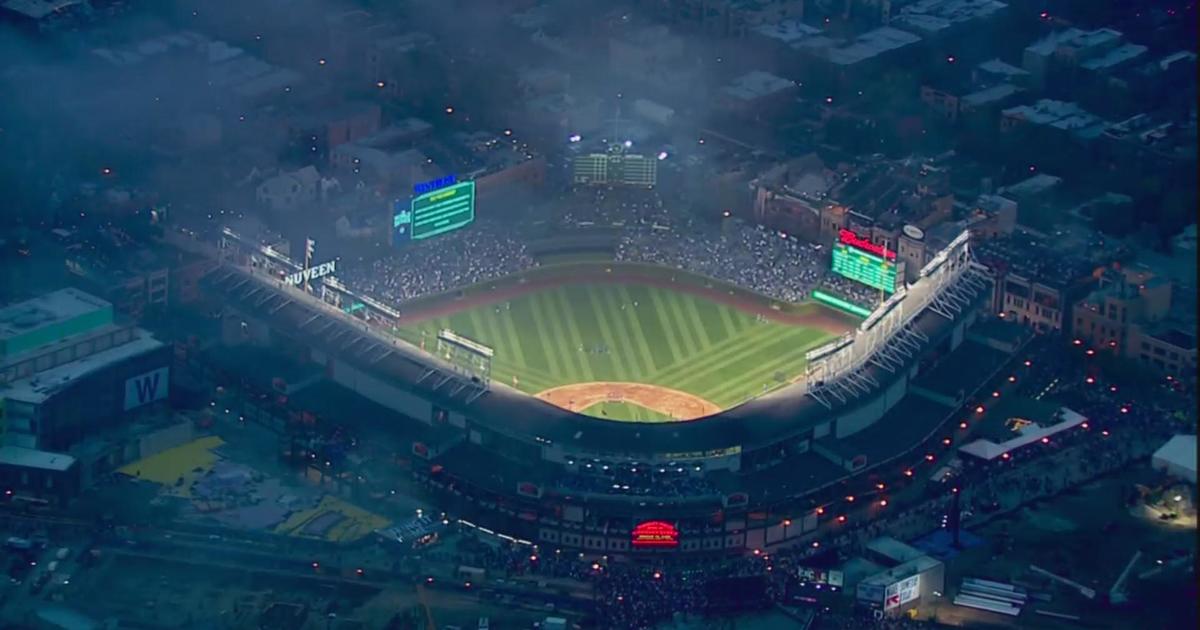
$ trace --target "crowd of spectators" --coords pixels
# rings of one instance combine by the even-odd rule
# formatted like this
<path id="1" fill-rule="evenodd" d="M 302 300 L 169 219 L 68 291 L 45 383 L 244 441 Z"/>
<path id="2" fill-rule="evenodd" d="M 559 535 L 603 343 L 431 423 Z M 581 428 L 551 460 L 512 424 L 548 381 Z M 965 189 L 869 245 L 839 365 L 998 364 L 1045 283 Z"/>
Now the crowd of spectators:
<path id="1" fill-rule="evenodd" d="M 628 229 L 619 243 L 616 254 L 617 261 L 652 263 L 703 275 L 730 283 L 780 301 L 797 302 L 807 299 L 816 287 L 835 293 L 850 301 L 867 305 L 878 299 L 877 291 L 832 273 L 828 267 L 828 252 L 817 245 L 803 243 L 774 231 L 728 218 L 724 225 L 710 225 L 695 221 L 686 222 L 677 227 L 660 226 L 638 226 Z"/>
<path id="2" fill-rule="evenodd" d="M 797 302 L 807 300 L 816 287 L 868 308 L 880 300 L 880 292 L 830 272 L 827 250 L 736 219 L 726 219 L 721 223 L 707 223 L 667 208 L 654 194 L 634 196 L 618 191 L 596 191 L 592 196 L 563 198 L 550 222 L 553 233 L 597 227 L 621 230 L 614 257 L 618 261 L 658 264 L 724 281 L 780 301 Z M 538 264 L 527 250 L 522 234 L 544 233 L 528 220 L 498 221 L 480 219 L 467 229 L 399 248 L 395 253 L 366 265 L 342 270 L 339 275 L 351 288 L 396 306 L 407 300 L 448 291 L 530 269 Z"/>
<path id="3" fill-rule="evenodd" d="M 387 257 L 378 259 L 367 265 L 338 273 L 348 285 L 371 296 L 393 304 L 420 297 L 449 291 L 509 275 L 535 267 L 537 263 L 527 251 L 524 243 L 513 236 L 503 223 L 480 220 L 470 228 L 428 240 L 406 245 Z"/>

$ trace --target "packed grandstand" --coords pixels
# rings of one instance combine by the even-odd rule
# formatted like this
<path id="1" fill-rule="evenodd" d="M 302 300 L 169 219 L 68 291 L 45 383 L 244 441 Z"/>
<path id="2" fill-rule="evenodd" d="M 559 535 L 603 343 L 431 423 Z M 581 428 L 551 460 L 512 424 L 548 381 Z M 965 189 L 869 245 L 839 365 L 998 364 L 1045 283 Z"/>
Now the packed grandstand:
<path id="1" fill-rule="evenodd" d="M 553 224 L 560 235 L 604 228 L 613 232 L 611 258 L 616 261 L 654 264 L 721 280 L 778 301 L 794 303 L 806 300 L 818 288 L 870 309 L 878 300 L 879 292 L 829 271 L 828 250 L 735 218 L 719 222 L 704 221 L 689 215 L 664 211 L 658 204 L 641 201 L 597 202 L 559 214 Z M 440 294 L 532 269 L 540 264 L 522 234 L 537 233 L 522 222 L 480 218 L 470 228 L 429 241 L 410 244 L 374 261 L 346 265 L 338 275 L 351 288 L 396 307 L 411 299 Z"/>

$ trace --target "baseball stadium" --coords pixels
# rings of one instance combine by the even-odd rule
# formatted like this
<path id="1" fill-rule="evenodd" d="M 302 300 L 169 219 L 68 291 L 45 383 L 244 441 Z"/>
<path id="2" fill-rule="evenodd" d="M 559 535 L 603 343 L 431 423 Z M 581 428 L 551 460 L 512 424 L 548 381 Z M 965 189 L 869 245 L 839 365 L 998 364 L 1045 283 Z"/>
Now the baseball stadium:
<path id="1" fill-rule="evenodd" d="M 413 421 L 411 475 L 440 499 L 448 515 L 533 544 L 616 553 L 703 553 L 743 551 L 783 543 L 811 532 L 852 486 L 928 466 L 941 429 L 1008 358 L 970 332 L 991 283 L 970 254 L 968 232 L 963 232 L 908 271 L 891 269 L 879 252 L 855 251 L 851 262 L 891 273 L 858 275 L 870 286 L 857 302 L 822 292 L 829 284 L 805 284 L 801 300 L 763 290 L 761 284 L 668 262 L 575 256 L 512 270 L 499 263 L 484 279 L 458 273 L 426 295 L 389 300 L 388 286 L 410 287 L 400 270 L 343 270 L 327 263 L 318 279 L 309 261 L 299 263 L 226 230 L 225 260 L 201 284 L 223 304 L 223 317 L 237 342 L 275 347 L 324 367 L 325 378 Z M 807 251 L 789 246 L 763 266 L 766 275 Z M 834 248 L 833 270 L 846 269 L 846 252 Z"/>
<path id="2" fill-rule="evenodd" d="M 479 289 L 469 295 L 423 305 L 403 316 L 395 334 L 427 350 L 444 330 L 492 349 L 490 378 L 568 410 L 615 421 L 658 422 L 695 419 L 715 414 L 803 377 L 806 352 L 851 329 L 854 318 L 812 304 L 786 312 L 742 291 L 716 289 L 702 278 L 675 273 L 669 276 L 647 266 L 575 263 L 532 278 L 513 278 L 509 287 Z"/>

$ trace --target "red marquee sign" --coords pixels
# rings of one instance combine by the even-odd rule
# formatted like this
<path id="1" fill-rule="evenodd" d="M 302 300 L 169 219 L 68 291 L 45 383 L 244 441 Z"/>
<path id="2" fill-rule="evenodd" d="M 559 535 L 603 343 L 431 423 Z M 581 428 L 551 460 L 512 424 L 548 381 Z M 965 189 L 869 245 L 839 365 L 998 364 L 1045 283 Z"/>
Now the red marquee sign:
<path id="1" fill-rule="evenodd" d="M 648 521 L 637 525 L 632 532 L 632 546 L 636 548 L 676 548 L 679 544 L 679 531 L 673 524 L 661 521 Z"/>
<path id="2" fill-rule="evenodd" d="M 894 261 L 896 257 L 896 252 L 892 250 L 888 250 L 885 246 L 873 243 L 850 230 L 844 228 L 839 230 L 839 242 L 863 250 L 867 252 L 884 258 L 890 261 Z"/>

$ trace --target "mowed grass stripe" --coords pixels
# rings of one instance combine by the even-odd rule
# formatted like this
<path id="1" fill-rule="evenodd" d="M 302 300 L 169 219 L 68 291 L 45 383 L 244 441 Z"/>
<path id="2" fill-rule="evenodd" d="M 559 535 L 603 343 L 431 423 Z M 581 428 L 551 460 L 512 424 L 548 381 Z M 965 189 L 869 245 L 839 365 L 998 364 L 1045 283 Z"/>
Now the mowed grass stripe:
<path id="1" fill-rule="evenodd" d="M 660 383 L 664 379 L 678 379 L 677 374 L 693 371 L 697 368 L 697 360 L 708 362 L 718 361 L 727 356 L 736 356 L 744 346 L 756 344 L 763 337 L 769 338 L 771 331 L 768 326 L 761 329 L 751 329 L 729 338 L 710 348 L 699 356 L 691 356 L 660 371 L 655 377 Z"/>
<path id="2" fill-rule="evenodd" d="M 551 366 L 539 334 L 535 316 L 532 309 L 532 304 L 527 300 L 515 300 L 512 307 L 513 319 L 513 325 L 516 330 L 518 342 L 521 346 L 521 354 L 525 360 L 525 365 L 547 375 L 553 375 L 554 371 Z"/>
<path id="3" fill-rule="evenodd" d="M 725 329 L 725 324 L 721 324 L 721 316 L 717 313 L 726 310 L 723 306 L 691 297 L 690 301 L 696 312 L 696 317 L 700 319 L 700 327 L 711 341 L 725 341 L 728 335 Z"/>
<path id="4" fill-rule="evenodd" d="M 729 345 L 719 353 L 704 353 L 703 358 L 704 365 L 685 366 L 679 376 L 671 380 L 681 389 L 702 396 L 702 390 L 712 387 L 703 387 L 708 377 L 725 369 L 728 364 L 748 356 L 761 360 L 760 353 L 774 346 L 782 345 L 781 331 L 790 332 L 785 329 L 773 327 L 758 331 L 751 331 L 739 337 L 742 343 Z M 771 356 L 770 352 L 765 356 Z"/>
<path id="5" fill-rule="evenodd" d="M 729 308 L 720 308 L 717 309 L 726 332 L 726 337 L 732 336 L 740 332 L 742 327 L 741 327 L 736 324 Z"/>
<path id="6" fill-rule="evenodd" d="M 773 378 L 776 371 L 783 371 L 789 379 L 799 373 L 803 368 L 805 349 L 797 348 L 772 357 L 765 362 L 760 352 L 750 351 L 727 359 L 680 384 L 680 389 L 693 392 L 722 406 L 742 399 L 747 396 L 755 396 L 762 393 L 764 383 L 770 388 L 775 382 Z"/>
<path id="7" fill-rule="evenodd" d="M 605 313 L 606 309 L 593 288 L 589 287 L 585 292 L 592 306 L 593 311 L 600 334 L 609 350 L 609 355 L 614 371 L 614 379 L 621 380 L 631 380 L 636 378 L 636 372 L 630 369 L 615 339 Z"/>
<path id="8" fill-rule="evenodd" d="M 696 307 L 696 300 L 692 299 L 692 295 L 684 295 L 679 301 L 679 309 L 691 321 L 692 330 L 696 330 L 696 341 L 700 342 L 702 348 L 713 348 L 713 337 L 708 336 L 708 330 L 704 329 L 704 318 L 700 313 L 701 309 Z M 721 341 L 721 337 L 716 337 L 716 341 Z"/>
<path id="9" fill-rule="evenodd" d="M 776 372 L 783 372 L 786 380 L 794 378 L 804 371 L 806 353 L 828 337 L 819 331 L 801 329 L 792 333 L 778 344 L 786 349 L 764 360 L 761 356 L 732 358 L 727 364 L 731 373 L 741 374 L 745 377 L 708 388 L 710 392 L 715 397 L 722 397 L 737 389 L 738 381 L 755 384 L 755 393 L 761 393 L 761 384 L 765 382 L 772 386 L 776 384 L 774 377 Z"/>
<path id="10" fill-rule="evenodd" d="M 510 307 L 505 310 L 501 323 L 506 341 L 508 345 L 503 349 L 512 353 L 512 359 L 519 365 L 529 365 L 524 355 L 523 345 L 521 342 L 521 337 L 514 322 L 513 310 L 509 301 Z"/>
<path id="11" fill-rule="evenodd" d="M 652 313 L 657 321 L 658 327 L 663 333 L 663 338 L 666 342 L 672 359 L 667 365 L 678 363 L 686 358 L 691 354 L 682 349 L 682 345 L 662 303 L 657 290 L 646 290 L 646 296 L 652 307 Z"/>
<path id="12" fill-rule="evenodd" d="M 581 371 L 579 363 L 582 359 L 569 347 L 569 343 L 565 333 L 562 328 L 562 318 L 571 315 L 569 311 L 564 314 L 548 295 L 554 291 L 536 293 L 532 297 L 535 303 L 535 307 L 541 310 L 549 327 L 543 329 L 541 334 L 549 340 L 550 348 L 557 356 L 563 369 L 562 377 L 574 380 L 579 380 Z"/>
<path id="13" fill-rule="evenodd" d="M 549 347 L 542 341 L 548 333 L 548 323 L 544 314 L 541 310 L 533 295 L 527 302 L 529 306 L 530 314 L 537 330 L 525 338 L 531 341 L 531 346 L 536 344 L 546 360 L 550 372 L 558 379 L 570 378 L 560 363 L 556 348 Z"/>
<path id="14" fill-rule="evenodd" d="M 764 382 L 771 389 L 782 383 L 775 379 L 776 372 L 782 372 L 786 382 L 801 374 L 805 365 L 805 354 L 814 347 L 811 335 L 802 334 L 795 339 L 797 346 L 765 362 L 758 356 L 744 357 L 730 361 L 727 365 L 730 374 L 737 374 L 741 376 L 708 390 L 707 395 L 712 402 L 722 406 L 734 403 L 748 396 L 761 395 Z"/>
<path id="15" fill-rule="evenodd" d="M 563 321 L 567 332 L 569 344 L 567 351 L 578 356 L 583 380 L 590 381 L 596 380 L 594 376 L 590 362 L 584 354 L 579 352 L 579 348 L 585 345 L 574 312 L 564 291 L 556 290 L 550 293 L 552 298 L 566 316 Z"/>
<path id="16" fill-rule="evenodd" d="M 634 291 L 632 287 L 621 285 L 619 289 L 623 296 L 638 302 L 639 306 L 633 310 L 632 315 L 636 321 L 636 325 L 650 352 L 651 368 L 649 374 L 670 364 L 673 360 L 674 349 L 670 345 L 661 327 L 653 304 L 645 293 Z"/>
<path id="17" fill-rule="evenodd" d="M 602 327 L 606 326 L 612 337 L 612 341 L 606 341 L 611 349 L 611 356 L 620 357 L 624 371 L 617 371 L 617 380 L 632 380 L 632 376 L 636 374 L 643 374 L 637 350 L 631 341 L 629 332 L 624 323 L 624 313 L 620 308 L 619 303 L 613 300 L 608 287 L 601 285 L 592 285 L 587 288 L 590 298 L 595 300 L 599 303 L 597 318 Z"/>
<path id="18" fill-rule="evenodd" d="M 702 346 L 689 325 L 688 318 L 682 313 L 679 303 L 683 296 L 677 294 L 666 294 L 664 300 L 671 316 L 674 328 L 679 334 L 684 346 L 686 354 L 690 355 L 705 349 L 708 346 Z"/>
<path id="19" fill-rule="evenodd" d="M 641 375 L 652 373 L 655 369 L 652 349 L 642 329 L 637 316 L 637 311 L 642 308 L 650 308 L 638 300 L 638 306 L 634 306 L 634 301 L 620 285 L 612 287 L 606 287 L 606 294 L 618 309 L 623 317 L 624 327 L 627 332 L 623 335 L 635 354 L 641 358 Z M 619 308 L 623 305 L 624 309 Z"/>

